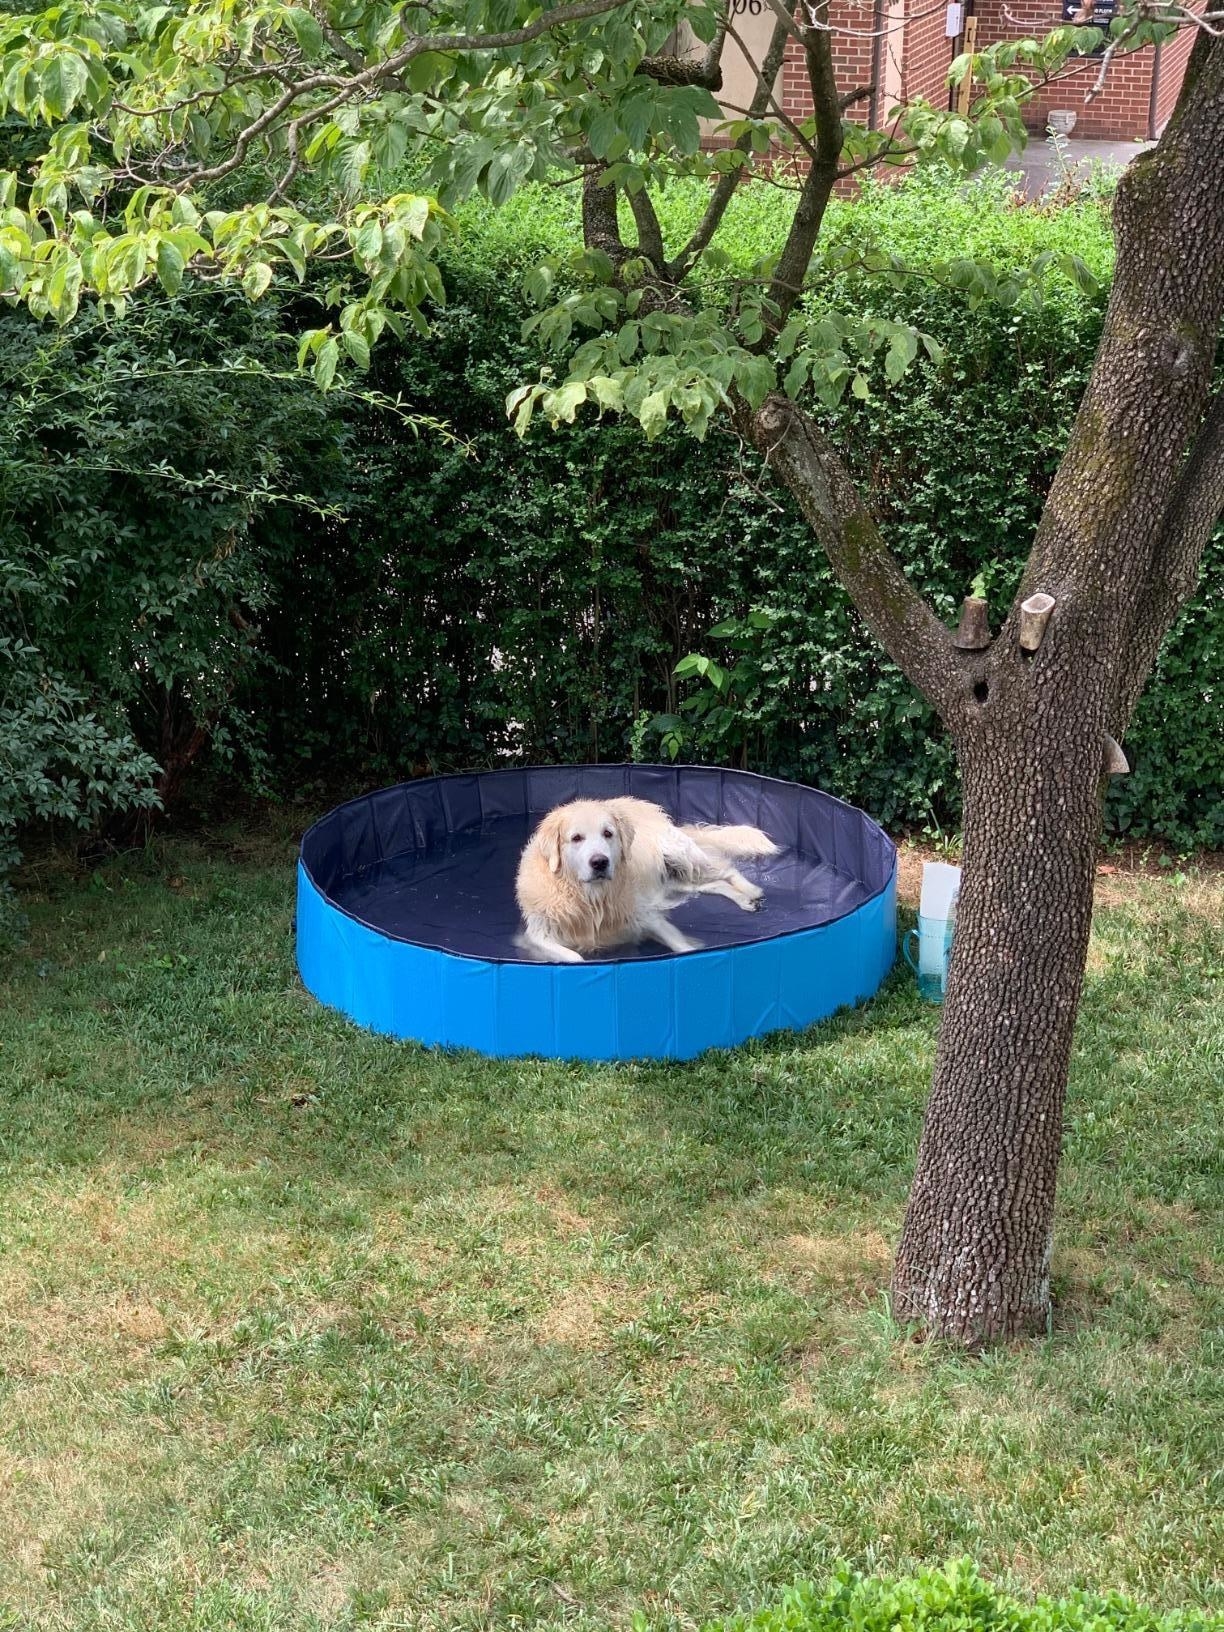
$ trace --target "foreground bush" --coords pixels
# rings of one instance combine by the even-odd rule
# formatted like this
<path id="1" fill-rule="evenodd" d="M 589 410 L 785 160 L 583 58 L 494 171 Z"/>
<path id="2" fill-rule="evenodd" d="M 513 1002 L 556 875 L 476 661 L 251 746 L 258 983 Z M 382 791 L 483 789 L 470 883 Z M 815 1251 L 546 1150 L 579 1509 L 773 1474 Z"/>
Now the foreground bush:
<path id="1" fill-rule="evenodd" d="M 1215 1632 L 1224 1625 L 1224 1617 L 1185 1612 L 1158 1615 L 1116 1595 L 1077 1594 L 1063 1599 L 1038 1598 L 1026 1604 L 985 1582 L 968 1560 L 894 1580 L 871 1579 L 845 1570 L 825 1586 L 801 1585 L 789 1590 L 775 1606 L 716 1625 L 723 1632 L 924 1632 Z M 706 1632 L 717 1632 L 713 1622 Z M 634 1623 L 644 1629 L 644 1619 Z"/>

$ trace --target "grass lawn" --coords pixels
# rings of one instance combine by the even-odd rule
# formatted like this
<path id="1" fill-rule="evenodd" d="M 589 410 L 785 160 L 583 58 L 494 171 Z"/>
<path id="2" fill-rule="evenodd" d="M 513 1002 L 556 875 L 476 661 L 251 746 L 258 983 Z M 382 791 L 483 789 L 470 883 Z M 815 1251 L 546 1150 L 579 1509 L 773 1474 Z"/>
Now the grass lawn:
<path id="1" fill-rule="evenodd" d="M 1155 1606 L 1224 1607 L 1224 1277 L 1220 1249 L 1224 1056 L 1224 875 L 1105 877 L 1070 1096 L 1055 1267 L 1058 1313 L 1049 1339 L 974 1361 L 894 1336 L 884 1299 L 930 1072 L 935 1020 L 900 974 L 868 1008 L 813 1030 L 675 1068 L 481 1062 L 373 1039 L 312 1004 L 294 980 L 289 845 L 170 845 L 83 879 L 35 873 L 29 944 L 0 964 L 0 1626 L 79 1629 L 564 1628 L 683 1628 L 765 1599 L 796 1577 L 824 1575 L 837 1559 L 889 1573 L 969 1552 L 989 1575 L 1021 1593 L 1115 1586 Z"/>

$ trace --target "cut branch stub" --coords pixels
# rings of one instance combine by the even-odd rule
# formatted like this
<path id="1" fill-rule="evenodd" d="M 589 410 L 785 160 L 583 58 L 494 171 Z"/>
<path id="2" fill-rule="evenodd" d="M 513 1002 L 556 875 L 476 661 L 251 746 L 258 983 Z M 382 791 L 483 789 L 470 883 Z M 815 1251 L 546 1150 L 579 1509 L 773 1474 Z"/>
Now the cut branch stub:
<path id="1" fill-rule="evenodd" d="M 988 618 L 988 605 L 987 600 L 974 596 L 964 598 L 960 622 L 953 639 L 955 645 L 962 650 L 981 650 L 988 646 L 991 640 Z"/>
<path id="2" fill-rule="evenodd" d="M 1103 775 L 1109 776 L 1129 774 L 1130 767 L 1124 752 L 1116 740 L 1105 732 L 1102 768 Z"/>
<path id="3" fill-rule="evenodd" d="M 1048 621 L 1056 603 L 1053 596 L 1039 592 L 1032 595 L 1020 605 L 1019 645 L 1027 652 L 1035 652 L 1040 646 Z"/>

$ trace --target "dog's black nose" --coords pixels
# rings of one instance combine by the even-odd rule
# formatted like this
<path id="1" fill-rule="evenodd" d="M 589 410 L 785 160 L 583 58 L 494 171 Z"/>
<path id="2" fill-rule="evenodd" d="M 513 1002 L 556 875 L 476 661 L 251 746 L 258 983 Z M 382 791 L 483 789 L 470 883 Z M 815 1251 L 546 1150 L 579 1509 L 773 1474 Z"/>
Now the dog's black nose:
<path id="1" fill-rule="evenodd" d="M 591 855 L 589 862 L 591 869 L 593 873 L 601 874 L 606 873 L 609 865 L 609 857 L 601 854 Z"/>

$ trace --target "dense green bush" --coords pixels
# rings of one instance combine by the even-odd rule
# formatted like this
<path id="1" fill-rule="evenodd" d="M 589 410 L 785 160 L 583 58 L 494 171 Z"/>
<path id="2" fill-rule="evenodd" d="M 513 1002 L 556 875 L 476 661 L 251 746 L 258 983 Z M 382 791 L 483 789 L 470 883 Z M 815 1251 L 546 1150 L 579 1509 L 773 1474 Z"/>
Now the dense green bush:
<path id="1" fill-rule="evenodd" d="M 327 463 L 340 467 L 341 428 L 310 387 L 266 376 L 280 351 L 292 367 L 292 345 L 277 339 L 276 325 L 238 299 L 212 295 L 148 304 L 123 325 L 85 319 L 69 332 L 43 328 L 16 311 L 0 318 L 0 754 L 0 874 L 13 855 L 15 830 L 33 820 L 56 819 L 89 828 L 113 813 L 171 798 L 205 740 L 222 753 L 234 742 L 257 749 L 234 697 L 237 681 L 258 650 L 254 621 L 267 603 L 268 586 L 249 524 L 261 505 L 286 514 L 285 449 L 300 463 L 313 441 L 312 503 L 327 499 Z"/>
<path id="2" fill-rule="evenodd" d="M 827 1586 L 800 1585 L 787 1592 L 777 1604 L 752 1615 L 710 1625 L 705 1632 L 895 1632 L 1217 1632 L 1224 1624 L 1224 1618 L 1190 1611 L 1156 1614 L 1116 1595 L 1077 1594 L 1063 1600 L 1040 1597 L 1030 1602 L 1021 1602 L 983 1580 L 968 1560 L 895 1580 L 875 1579 L 842 1570 Z"/>
<path id="3" fill-rule="evenodd" d="M 318 397 L 292 377 L 294 331 L 317 322 L 317 307 L 254 307 L 216 291 L 139 304 L 124 325 L 87 323 L 62 336 L 9 312 L 0 324 L 0 853 L 22 822 L 49 816 L 93 824 L 109 810 L 172 795 L 203 743 L 270 787 L 337 786 L 492 761 L 656 757 L 670 750 L 815 780 L 897 825 L 955 822 L 958 796 L 951 754 L 927 710 L 868 638 L 793 509 L 725 430 L 700 446 L 674 432 L 653 444 L 613 420 L 513 437 L 503 411 L 506 392 L 536 374 L 542 358 L 522 337 L 521 275 L 540 257 L 574 242 L 577 200 L 563 190 L 531 189 L 502 211 L 465 209 L 445 270 L 451 296 L 431 338 L 378 348 L 373 384 L 450 423 L 459 441 L 419 434 L 368 396 Z M 1009 598 L 1091 360 L 1102 306 L 1055 279 L 1038 313 L 979 307 L 917 277 L 895 292 L 858 275 L 829 272 L 822 298 L 908 317 L 945 342 L 948 360 L 838 410 L 835 427 L 901 559 L 948 619 L 980 571 L 998 608 Z M 1224 630 L 1224 541 L 1216 540 L 1199 595 L 1170 640 L 1127 742 L 1136 770 L 1110 793 L 1113 826 L 1177 843 L 1224 845 L 1224 707 L 1218 686 Z M 1000 268 L 1025 264 L 1044 246 L 1077 253 L 1105 280 L 1111 263 L 1107 217 L 1092 203 L 1052 212 L 1013 208 L 997 179 L 974 191 L 933 178 L 867 193 L 834 209 L 830 242 L 881 245 L 922 266 L 932 255 L 985 254 Z M 733 203 L 732 240 L 742 266 L 775 245 L 785 228 L 786 195 L 746 190 Z M 673 672 L 690 651 L 718 661 L 735 679 L 716 707 L 688 709 L 702 682 Z M 675 186 L 661 201 L 666 228 L 677 236 L 701 207 L 701 188 Z"/>
<path id="4" fill-rule="evenodd" d="M 517 441 L 505 430 L 504 395 L 541 366 L 538 354 L 521 340 L 520 273 L 574 237 L 574 200 L 538 189 L 497 213 L 471 208 L 446 271 L 451 300 L 430 342 L 381 352 L 378 384 L 452 423 L 467 447 L 406 439 L 376 415 L 365 416 L 355 440 L 348 520 L 286 542 L 264 634 L 280 677 L 260 677 L 275 762 L 309 778 L 322 773 L 379 778 L 512 756 L 538 760 L 660 756 L 667 748 L 817 781 L 895 824 L 954 823 L 958 807 L 953 759 L 930 714 L 866 635 L 794 510 L 725 431 L 700 446 L 674 432 L 651 446 L 616 421 L 590 422 Z M 899 313 L 939 336 L 949 351 L 944 367 L 917 366 L 900 387 L 842 407 L 835 426 L 899 556 L 949 619 L 979 571 L 999 608 L 1011 595 L 1092 358 L 1103 305 L 1056 281 L 1039 313 L 977 308 L 918 278 L 899 293 L 841 273 L 826 280 L 828 300 Z M 1184 844 L 1224 844 L 1224 706 L 1213 684 L 1224 630 L 1217 543 L 1199 599 L 1170 642 L 1128 742 L 1137 770 L 1110 795 L 1113 825 Z M 1009 206 L 997 180 L 979 194 L 927 179 L 838 207 L 833 238 L 882 244 L 921 263 L 930 252 L 988 254 L 1000 267 L 1027 263 L 1045 244 L 1077 253 L 1106 278 L 1110 257 L 1107 219 L 1095 204 L 1048 214 Z M 723 661 L 728 649 L 709 630 L 760 612 L 731 709 L 683 710 L 699 683 L 676 680 L 674 665 L 692 650 Z M 742 194 L 735 238 L 745 263 L 777 241 L 780 205 Z M 666 195 L 664 217 L 678 231 L 700 204 L 690 188 Z"/>

